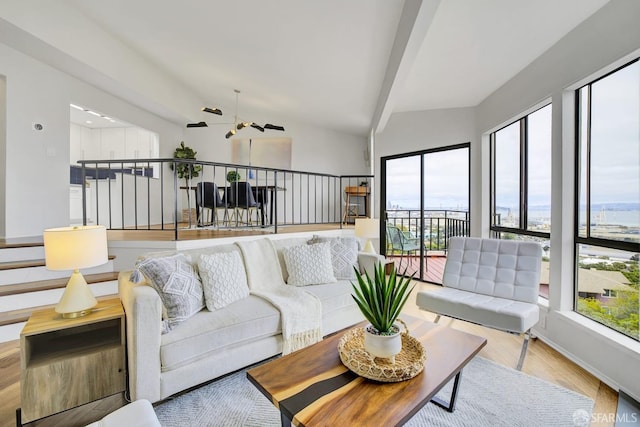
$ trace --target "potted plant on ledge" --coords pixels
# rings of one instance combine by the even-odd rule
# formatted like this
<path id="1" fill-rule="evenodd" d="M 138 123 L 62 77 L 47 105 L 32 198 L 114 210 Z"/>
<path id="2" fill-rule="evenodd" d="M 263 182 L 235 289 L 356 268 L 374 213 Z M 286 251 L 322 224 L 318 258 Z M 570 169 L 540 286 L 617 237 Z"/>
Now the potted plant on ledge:
<path id="1" fill-rule="evenodd" d="M 374 357 L 387 358 L 394 362 L 394 357 L 402 350 L 402 339 L 400 327 L 395 323 L 402 309 L 415 285 L 410 286 L 413 276 L 408 277 L 398 276 L 395 265 L 387 277 L 384 266 L 381 262 L 376 265 L 373 281 L 367 273 L 363 276 L 356 269 L 357 286 L 352 282 L 353 292 L 352 296 L 364 316 L 370 323 L 365 327 L 364 342 L 364 350 Z"/>
<path id="2" fill-rule="evenodd" d="M 190 203 L 190 182 L 191 178 L 198 177 L 200 172 L 202 171 L 202 165 L 191 163 L 181 163 L 178 162 L 169 164 L 170 169 L 174 171 L 174 164 L 177 177 L 185 180 L 185 188 L 186 192 L 188 209 L 183 212 L 183 219 L 190 223 L 195 217 L 195 209 L 192 209 Z M 175 150 L 173 155 L 174 159 L 182 159 L 195 160 L 197 152 L 187 145 L 186 147 L 183 140 Z"/>

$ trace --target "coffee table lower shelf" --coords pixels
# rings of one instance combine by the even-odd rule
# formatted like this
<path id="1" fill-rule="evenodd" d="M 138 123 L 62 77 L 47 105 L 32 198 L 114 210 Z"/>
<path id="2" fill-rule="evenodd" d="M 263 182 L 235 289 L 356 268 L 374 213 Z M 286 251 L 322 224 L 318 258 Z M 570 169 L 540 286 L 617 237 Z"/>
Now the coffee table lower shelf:
<path id="1" fill-rule="evenodd" d="M 406 382 L 382 383 L 360 377 L 346 368 L 340 360 L 337 348 L 338 340 L 349 328 L 326 338 L 321 342 L 247 371 L 247 378 L 280 410 L 282 426 L 294 425 L 304 427 L 324 425 L 402 425 L 426 404 L 432 402 L 450 412 L 454 411 L 463 368 L 486 344 L 485 338 L 421 320 L 415 317 L 401 316 L 407 323 L 412 336 L 422 343 L 428 353 L 424 371 Z M 453 390 L 448 403 L 434 396 L 453 378 Z M 363 327 L 363 323 L 353 327 Z"/>

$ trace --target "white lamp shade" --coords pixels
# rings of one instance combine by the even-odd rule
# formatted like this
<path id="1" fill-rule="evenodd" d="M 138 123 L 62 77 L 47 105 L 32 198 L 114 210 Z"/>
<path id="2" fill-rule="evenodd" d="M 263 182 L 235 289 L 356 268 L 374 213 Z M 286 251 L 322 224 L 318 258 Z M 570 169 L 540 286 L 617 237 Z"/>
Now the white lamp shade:
<path id="1" fill-rule="evenodd" d="M 44 240 L 46 268 L 50 270 L 73 270 L 92 267 L 104 264 L 108 261 L 108 251 L 106 229 L 104 226 L 78 226 L 76 227 L 68 227 L 56 228 L 45 230 L 43 234 Z"/>
<path id="2" fill-rule="evenodd" d="M 371 218 L 356 218 L 355 223 L 355 235 L 358 237 L 371 239 L 372 238 L 377 238 L 379 235 L 379 220 Z"/>

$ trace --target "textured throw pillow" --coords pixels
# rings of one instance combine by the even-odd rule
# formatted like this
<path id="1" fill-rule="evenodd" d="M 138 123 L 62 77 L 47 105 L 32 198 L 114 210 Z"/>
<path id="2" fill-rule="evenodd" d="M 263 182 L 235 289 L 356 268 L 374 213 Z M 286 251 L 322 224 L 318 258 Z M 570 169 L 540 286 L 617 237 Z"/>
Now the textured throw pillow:
<path id="1" fill-rule="evenodd" d="M 163 333 L 167 332 L 178 324 L 200 311 L 204 306 L 204 299 L 202 285 L 188 257 L 183 254 L 177 254 L 172 256 L 145 259 L 136 263 L 136 270 L 144 275 L 150 285 L 157 291 L 166 310 L 166 319 L 163 323 Z"/>
<path id="2" fill-rule="evenodd" d="M 323 237 L 314 235 L 312 239 L 307 243 L 314 244 L 329 242 L 330 246 L 331 260 L 334 276 L 338 279 L 355 280 L 356 278 L 354 267 L 358 268 L 358 257 L 359 243 L 357 239 L 353 237 Z"/>
<path id="3" fill-rule="evenodd" d="M 283 249 L 283 255 L 288 272 L 288 285 L 301 286 L 336 282 L 331 262 L 330 243 L 318 243 L 320 244 L 295 246 Z"/>
<path id="4" fill-rule="evenodd" d="M 238 252 L 229 252 L 225 253 L 205 254 L 199 256 L 198 267 L 204 290 L 205 303 L 208 310 L 213 311 L 224 307 L 234 302 L 249 296 L 249 291 L 245 269 L 241 256 Z"/>

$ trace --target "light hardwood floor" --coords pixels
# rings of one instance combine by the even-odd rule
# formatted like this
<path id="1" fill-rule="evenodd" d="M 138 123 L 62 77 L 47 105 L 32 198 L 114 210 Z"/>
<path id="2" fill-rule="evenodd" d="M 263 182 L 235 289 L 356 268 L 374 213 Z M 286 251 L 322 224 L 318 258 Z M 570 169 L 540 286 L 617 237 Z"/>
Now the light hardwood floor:
<path id="1" fill-rule="evenodd" d="M 617 403 L 617 393 L 586 371 L 570 361 L 540 340 L 534 340 L 530 343 L 528 353 L 523 368 L 524 372 L 590 397 L 595 401 L 594 414 L 615 414 Z M 15 426 L 15 409 L 20 406 L 20 364 L 19 341 L 0 344 L 0 427 Z M 488 342 L 480 353 L 481 356 L 507 366 L 515 367 L 523 338 L 460 321 L 452 321 L 444 317 L 439 323 L 486 337 Z M 61 426 L 69 427 L 81 426 L 100 418 L 111 411 L 123 405 L 124 401 L 121 394 L 29 424 L 40 427 Z M 411 298 L 404 311 L 408 314 L 432 321 L 434 316 L 430 313 L 419 310 Z M 418 283 L 414 292 L 423 289 L 427 289 L 433 285 Z M 592 426 L 613 426 L 613 423 L 591 423 Z M 607 416 L 600 416 L 601 420 Z"/>
<path id="2" fill-rule="evenodd" d="M 587 396 L 594 400 L 594 414 L 614 414 L 614 416 L 599 416 L 596 422 L 591 423 L 591 427 L 600 426 L 614 426 L 614 422 L 600 422 L 600 420 L 608 420 L 615 417 L 618 396 L 617 392 L 540 340 L 535 339 L 530 342 L 522 370 L 523 372 L 574 391 Z M 515 368 L 519 356 L 523 337 L 499 331 L 462 321 L 442 317 L 439 324 L 445 325 L 487 338 L 487 344 L 478 355 L 509 367 Z M 431 313 L 420 310 L 415 303 L 415 297 L 411 297 L 404 309 L 406 313 L 432 322 L 436 316 Z M 415 288 L 414 293 L 420 290 L 427 290 L 438 286 L 418 282 Z"/>

